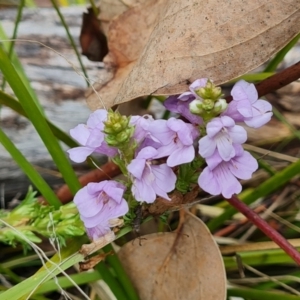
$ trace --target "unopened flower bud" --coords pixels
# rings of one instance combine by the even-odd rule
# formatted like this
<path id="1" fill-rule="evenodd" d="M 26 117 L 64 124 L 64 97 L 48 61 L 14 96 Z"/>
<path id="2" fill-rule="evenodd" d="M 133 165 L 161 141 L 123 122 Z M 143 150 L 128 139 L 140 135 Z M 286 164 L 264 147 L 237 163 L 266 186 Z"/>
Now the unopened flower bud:
<path id="1" fill-rule="evenodd" d="M 223 112 L 227 109 L 228 104 L 225 99 L 219 99 L 215 104 L 214 108 L 214 112 L 218 114 L 222 113 Z"/>
<path id="2" fill-rule="evenodd" d="M 201 100 L 196 99 L 192 101 L 189 105 L 189 109 L 191 112 L 191 113 L 199 115 L 203 112 L 202 104 L 203 104 Z"/>
<path id="3" fill-rule="evenodd" d="M 215 102 L 222 96 L 222 92 L 220 87 L 215 86 L 212 81 L 208 80 L 206 86 L 201 88 L 197 90 L 195 90 L 196 94 L 203 99 L 210 99 L 214 101 Z"/>
<path id="4" fill-rule="evenodd" d="M 210 111 L 214 108 L 215 102 L 214 104 L 214 100 L 210 99 L 205 99 L 203 100 L 203 104 L 202 106 L 205 111 Z"/>
<path id="5" fill-rule="evenodd" d="M 105 140 L 108 145 L 114 147 L 118 147 L 120 148 L 126 146 L 126 143 L 129 142 L 134 130 L 134 126 L 130 125 L 129 124 L 130 117 L 122 116 L 119 112 L 115 112 L 111 110 L 108 113 L 107 119 L 108 120 L 103 123 L 105 124 L 104 131 L 106 134 Z"/>

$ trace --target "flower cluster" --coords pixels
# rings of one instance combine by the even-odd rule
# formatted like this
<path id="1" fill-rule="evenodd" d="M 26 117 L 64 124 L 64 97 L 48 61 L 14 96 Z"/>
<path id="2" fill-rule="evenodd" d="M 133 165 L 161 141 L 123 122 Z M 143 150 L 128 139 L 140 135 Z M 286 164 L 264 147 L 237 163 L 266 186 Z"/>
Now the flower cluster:
<path id="1" fill-rule="evenodd" d="M 220 88 L 215 86 L 210 80 L 203 78 L 192 83 L 189 91 L 177 96 L 170 96 L 164 103 L 165 107 L 172 112 L 180 114 L 183 119 L 177 119 L 173 117 L 167 120 L 154 120 L 150 115 L 126 117 L 112 111 L 98 110 L 91 114 L 86 124 L 81 124 L 71 130 L 71 136 L 79 142 L 82 146 L 69 150 L 70 158 L 76 162 L 82 162 L 92 153 L 102 153 L 113 159 L 120 167 L 126 178 L 125 182 L 107 181 L 96 183 L 90 183 L 76 194 L 74 201 L 78 208 L 82 220 L 91 239 L 96 239 L 108 233 L 115 223 L 115 219 L 122 216 L 140 203 L 153 203 L 158 196 L 170 200 L 168 193 L 174 190 L 180 180 L 180 173 L 197 175 L 199 187 L 212 195 L 222 194 L 226 198 L 230 198 L 233 194 L 241 192 L 242 187 L 238 179 L 249 179 L 258 167 L 257 161 L 247 152 L 243 150 L 242 144 L 247 140 L 247 134 L 244 128 L 236 123 L 243 122 L 248 126 L 257 128 L 268 122 L 272 115 L 272 107 L 268 102 L 259 99 L 255 86 L 242 80 L 235 84 L 231 92 L 233 99 L 228 105 L 224 99 Z M 185 170 L 192 167 L 194 161 L 199 161 L 200 157 L 202 165 L 195 168 L 189 173 L 180 171 L 185 165 Z M 193 183 L 191 178 L 188 178 L 187 186 Z"/>

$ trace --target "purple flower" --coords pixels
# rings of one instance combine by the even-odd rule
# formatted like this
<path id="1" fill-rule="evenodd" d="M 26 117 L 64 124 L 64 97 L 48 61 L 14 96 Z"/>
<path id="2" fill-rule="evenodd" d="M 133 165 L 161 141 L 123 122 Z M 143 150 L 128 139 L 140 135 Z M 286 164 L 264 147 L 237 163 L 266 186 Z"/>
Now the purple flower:
<path id="1" fill-rule="evenodd" d="M 203 119 L 199 116 L 196 115 L 190 112 L 189 105 L 194 99 L 194 96 L 191 96 L 190 99 L 186 100 L 179 99 L 178 96 L 170 96 L 164 101 L 164 105 L 169 111 L 180 114 L 182 116 L 186 119 L 193 124 L 201 124 L 203 123 Z"/>
<path id="2" fill-rule="evenodd" d="M 189 106 L 192 101 L 196 99 L 198 99 L 202 100 L 197 94 L 195 91 L 201 88 L 206 86 L 208 79 L 206 78 L 201 78 L 203 79 L 198 79 L 192 83 L 189 87 L 190 91 L 182 94 L 178 96 L 171 96 L 167 98 L 164 102 L 164 105 L 169 111 L 174 112 L 179 114 L 185 118 L 190 122 L 193 124 L 201 124 L 203 123 L 203 119 L 199 116 L 192 113 L 191 112 Z"/>
<path id="3" fill-rule="evenodd" d="M 202 100 L 202 98 L 195 92 L 199 89 L 206 86 L 208 79 L 206 78 L 203 78 L 195 80 L 189 87 L 190 91 L 191 92 L 186 92 L 182 94 L 178 97 L 180 100 L 185 101 L 190 100 L 192 97 L 193 101 L 194 99 L 198 99 Z"/>
<path id="4" fill-rule="evenodd" d="M 199 153 L 203 158 L 207 158 L 211 156 L 215 151 L 217 149 L 220 155 L 223 160 L 228 161 L 235 156 L 235 149 L 233 144 L 240 144 L 244 143 L 247 139 L 247 135 L 246 130 L 242 127 L 235 124 L 234 120 L 227 116 L 223 116 L 221 117 L 215 118 L 208 122 L 206 130 L 208 134 L 199 140 Z"/>
<path id="5" fill-rule="evenodd" d="M 237 194 L 241 192 L 242 187 L 237 178 L 242 179 L 250 179 L 253 172 L 257 170 L 258 166 L 256 159 L 251 156 L 251 154 L 243 150 L 242 146 L 238 145 L 234 146 L 236 155 L 228 161 L 224 161 L 216 150 L 213 155 L 206 160 L 207 166 L 200 175 L 198 181 L 199 186 L 205 191 L 212 195 L 217 195 L 222 194 L 226 198 L 231 198 L 233 194 Z"/>
<path id="6" fill-rule="evenodd" d="M 250 84 L 243 80 L 241 80 L 235 84 L 231 92 L 233 99 L 229 104 L 226 111 L 222 114 L 230 117 L 237 122 L 245 122 L 249 127 L 258 128 L 269 122 L 272 116 L 272 107 L 270 103 L 264 100 L 258 98 L 258 94 L 254 84 Z"/>
<path id="7" fill-rule="evenodd" d="M 184 122 L 180 120 L 173 118 L 168 119 L 170 120 L 158 120 L 152 123 L 149 130 L 154 137 L 163 145 L 157 149 L 157 154 L 155 158 L 167 157 L 167 165 L 171 167 L 185 163 L 190 162 L 194 159 L 195 155 L 195 150 L 193 144 L 195 138 L 199 136 L 198 130 L 192 125 Z"/>
<path id="8" fill-rule="evenodd" d="M 135 126 L 135 130 L 133 136 L 137 143 L 141 143 L 145 138 L 150 136 L 149 130 L 148 132 L 149 127 L 154 120 L 152 116 L 150 115 L 146 115 L 144 116 L 132 116 L 130 119 L 130 124 Z"/>
<path id="9" fill-rule="evenodd" d="M 103 181 L 99 183 L 90 183 L 78 191 L 75 196 L 74 201 L 78 209 L 81 219 L 84 223 L 88 234 L 91 239 L 95 240 L 108 233 L 112 225 L 109 221 L 124 215 L 128 212 L 128 205 L 126 201 L 123 197 L 123 194 L 126 188 L 120 183 L 110 180 L 112 181 Z"/>
<path id="10" fill-rule="evenodd" d="M 92 113 L 87 121 L 87 124 L 79 124 L 74 128 L 70 130 L 70 134 L 75 140 L 79 142 L 82 146 L 76 147 L 67 151 L 69 154 L 71 160 L 78 163 L 85 161 L 87 157 L 94 152 L 104 154 L 110 157 L 115 156 L 118 152 L 116 148 L 110 147 L 107 144 L 104 139 L 106 135 L 103 133 L 104 125 L 103 121 L 106 121 L 107 115 L 107 111 L 103 109 L 99 109 Z"/>
<path id="11" fill-rule="evenodd" d="M 132 160 L 130 164 L 127 167 L 128 171 L 132 174 L 133 178 L 132 192 L 136 200 L 142 202 L 153 203 L 155 200 L 157 195 L 169 200 L 167 193 L 172 191 L 175 187 L 176 177 L 172 169 L 165 164 L 157 165 L 152 165 L 151 160 L 157 155 L 158 151 L 152 147 L 144 147 L 138 154 L 136 158 Z"/>

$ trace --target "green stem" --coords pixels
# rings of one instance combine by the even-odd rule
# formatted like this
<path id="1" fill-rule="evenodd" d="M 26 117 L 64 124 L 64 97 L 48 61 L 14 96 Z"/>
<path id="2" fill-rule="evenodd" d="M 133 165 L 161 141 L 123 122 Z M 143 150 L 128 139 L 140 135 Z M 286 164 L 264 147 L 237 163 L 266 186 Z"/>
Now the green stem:
<path id="1" fill-rule="evenodd" d="M 19 4 L 17 14 L 16 19 L 14 23 L 15 25 L 12 37 L 12 40 L 9 45 L 8 54 L 9 59 L 11 59 L 13 52 L 15 41 L 15 40 L 17 37 L 18 26 L 19 26 L 22 16 L 23 9 L 25 5 L 25 0 L 21 0 Z M 4 90 L 6 84 L 6 80 L 4 76 L 2 84 L 1 89 Z"/>
<path id="2" fill-rule="evenodd" d="M 69 40 L 73 49 L 74 50 L 80 65 L 86 81 L 88 87 L 90 85 L 87 73 L 85 68 L 81 59 L 81 56 L 78 50 L 74 40 L 70 32 L 67 24 L 63 16 L 60 11 L 59 7 L 57 4 L 56 0 L 51 0 L 51 2 L 59 17 L 65 29 Z"/>

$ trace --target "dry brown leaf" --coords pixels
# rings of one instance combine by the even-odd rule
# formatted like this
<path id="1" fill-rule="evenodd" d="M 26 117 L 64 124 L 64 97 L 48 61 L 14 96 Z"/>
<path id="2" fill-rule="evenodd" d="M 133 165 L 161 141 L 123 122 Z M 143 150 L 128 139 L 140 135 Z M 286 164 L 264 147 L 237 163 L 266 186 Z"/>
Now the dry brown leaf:
<path id="1" fill-rule="evenodd" d="M 93 110 L 103 107 L 102 100 L 107 108 L 144 95 L 155 94 L 176 94 L 187 90 L 190 82 L 200 77 L 209 77 L 219 84 L 240 76 L 260 65 L 290 41 L 300 30 L 300 0 L 283 1 L 279 0 L 254 0 L 250 1 L 236 0 L 228 1 L 210 0 L 201 5 L 201 1 L 193 0 L 149 0 L 144 3 L 133 7 L 115 18 L 111 23 L 108 36 L 110 53 L 107 58 L 107 64 L 109 68 L 114 67 L 114 76 L 112 80 L 97 89 L 102 101 L 92 91 L 88 98 L 88 104 Z"/>
<path id="2" fill-rule="evenodd" d="M 111 21 L 114 17 L 119 15 L 126 11 L 127 10 L 140 3 L 147 1 L 148 0 L 101 0 L 100 3 L 100 12 L 98 18 L 102 23 L 105 34 L 109 33 L 108 32 L 108 28 Z"/>
<path id="3" fill-rule="evenodd" d="M 118 255 L 126 271 L 137 290 L 141 300 L 155 299 L 174 300 L 184 299 L 222 300 L 226 298 L 226 276 L 222 258 L 218 248 L 211 234 L 203 222 L 188 212 L 185 217 L 185 222 L 183 228 L 179 233 L 162 233 L 147 235 L 145 240 L 141 240 L 141 246 L 136 242 L 130 242 L 121 248 Z"/>

